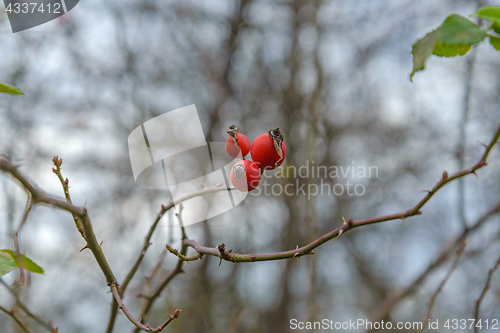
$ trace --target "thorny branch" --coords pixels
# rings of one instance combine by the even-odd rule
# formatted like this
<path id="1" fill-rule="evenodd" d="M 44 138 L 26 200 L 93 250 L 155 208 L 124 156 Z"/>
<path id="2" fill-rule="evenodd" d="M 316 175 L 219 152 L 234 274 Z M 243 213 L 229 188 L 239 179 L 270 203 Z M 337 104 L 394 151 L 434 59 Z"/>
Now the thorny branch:
<path id="1" fill-rule="evenodd" d="M 169 246 L 166 247 L 180 259 L 175 269 L 163 279 L 150 295 L 143 295 L 146 300 L 141 310 L 141 321 L 145 317 L 154 301 L 173 277 L 182 272 L 182 261 L 201 259 L 206 254 L 218 257 L 222 260 L 237 262 L 249 262 L 273 260 L 292 258 L 313 254 L 314 249 L 347 231 L 364 225 L 400 219 L 404 220 L 409 217 L 421 214 L 421 209 L 439 189 L 452 181 L 473 173 L 487 164 L 487 158 L 493 147 L 498 142 L 500 135 L 500 127 L 498 127 L 491 142 L 487 145 L 484 153 L 478 162 L 470 168 L 462 170 L 450 175 L 445 171 L 442 177 L 420 202 L 405 212 L 354 221 L 350 219 L 346 221 L 339 227 L 324 235 L 305 246 L 288 251 L 265 254 L 237 254 L 225 249 L 224 243 L 215 248 L 206 247 L 187 238 L 183 232 L 182 248 L 180 252 L 173 249 Z M 69 181 L 63 178 L 60 169 L 62 161 L 54 158 L 55 169 L 53 169 L 59 178 L 64 189 L 66 200 L 62 200 L 47 194 L 43 191 L 36 188 L 26 176 L 18 170 L 19 166 L 12 163 L 8 156 L 0 154 L 0 170 L 9 174 L 21 184 L 30 195 L 32 204 L 47 204 L 69 212 L 73 215 L 77 228 L 87 243 L 86 248 L 90 249 L 104 274 L 111 289 L 115 300 L 113 307 L 118 307 L 138 329 L 153 332 L 159 331 L 179 315 L 179 310 L 175 311 L 164 324 L 154 330 L 133 318 L 124 305 L 121 298 L 125 289 L 137 270 L 144 256 L 156 227 L 164 213 L 182 201 L 200 195 L 222 190 L 231 190 L 220 185 L 212 188 L 206 188 L 184 198 L 167 206 L 163 206 L 146 237 L 142 250 L 124 281 L 125 287 L 120 287 L 116 280 L 96 238 L 86 208 L 74 206 L 69 195 Z M 186 256 L 188 246 L 198 251 L 196 255 L 190 257 Z M 112 327 L 113 317 L 107 330 Z"/>
<path id="2" fill-rule="evenodd" d="M 379 322 L 388 316 L 394 306 L 400 301 L 414 292 L 414 291 L 425 279 L 429 274 L 448 260 L 453 250 L 465 240 L 466 240 L 470 233 L 478 229 L 492 217 L 500 212 L 500 203 L 498 203 L 474 223 L 474 225 L 464 230 L 461 235 L 444 246 L 440 254 L 416 280 L 403 290 L 397 291 L 389 295 L 376 307 L 377 311 L 371 316 L 370 321 L 375 322 Z"/>
<path id="3" fill-rule="evenodd" d="M 498 258 L 498 259 L 493 267 L 489 269 L 488 274 L 488 276 L 484 287 L 479 298 L 476 302 L 475 310 L 474 313 L 475 323 L 477 323 L 479 319 L 480 313 L 480 308 L 483 301 L 490 288 L 491 282 L 493 276 L 500 266 L 500 258 Z M 476 324 L 474 332 L 477 333 L 478 331 L 478 327 Z"/>
<path id="4" fill-rule="evenodd" d="M 183 239 L 183 244 L 193 248 L 197 251 L 197 255 L 190 257 L 183 257 L 174 249 L 167 245 L 167 249 L 181 260 L 193 260 L 200 259 L 205 254 L 218 257 L 222 260 L 234 262 L 250 262 L 276 260 L 299 257 L 305 255 L 314 254 L 313 250 L 323 244 L 347 231 L 364 225 L 383 222 L 400 219 L 404 222 L 406 218 L 413 216 L 423 214 L 420 210 L 430 199 L 436 192 L 447 184 L 455 180 L 470 174 L 476 174 L 477 170 L 487 165 L 487 160 L 488 156 L 495 144 L 497 144 L 500 137 L 500 126 L 499 126 L 490 142 L 486 147 L 485 151 L 477 163 L 471 167 L 462 170 L 450 175 L 445 171 L 440 179 L 436 184 L 419 203 L 405 212 L 354 221 L 350 219 L 346 221 L 339 227 L 317 239 L 305 246 L 288 251 L 263 254 L 240 254 L 232 253 L 232 250 L 227 251 L 224 244 L 214 248 L 204 246 L 193 240 Z"/>
<path id="5" fill-rule="evenodd" d="M 36 315 L 31 312 L 21 301 L 17 295 L 7 283 L 0 278 L 0 282 L 9 292 L 13 297 L 15 299 L 16 303 L 19 307 L 26 315 L 34 320 L 39 324 L 47 329 L 48 331 L 53 332 L 57 332 L 57 327 L 54 327 L 51 323 L 47 323 Z"/>
<path id="6" fill-rule="evenodd" d="M 12 318 L 14 322 L 16 322 L 23 332 L 27 333 L 31 333 L 31 331 L 27 328 L 25 324 L 21 322 L 19 318 L 15 315 L 13 307 L 10 311 L 5 308 L 1 306 L 0 307 L 0 311 L 3 312 Z"/>
<path id="7" fill-rule="evenodd" d="M 461 257 L 465 250 L 466 244 L 467 244 L 466 239 L 463 239 L 457 252 L 457 255 L 452 265 L 444 279 L 442 280 L 437 289 L 431 296 L 426 316 L 423 321 L 424 325 L 419 331 L 417 328 L 416 332 L 419 333 L 423 332 L 427 327 L 427 325 L 431 317 L 434 306 L 437 298 L 444 288 L 447 282 L 458 266 Z"/>
<path id="8" fill-rule="evenodd" d="M 78 207 L 72 204 L 69 192 L 69 180 L 63 178 L 60 169 L 63 160 L 54 157 L 53 162 L 56 167 L 53 170 L 60 180 L 65 193 L 66 201 L 47 194 L 43 191 L 37 188 L 31 182 L 23 173 L 18 170 L 19 166 L 13 163 L 8 156 L 0 153 L 0 169 L 14 177 L 24 187 L 31 197 L 33 204 L 47 204 L 61 209 L 71 213 L 75 221 L 77 228 L 88 244 L 84 247 L 91 250 L 101 270 L 105 276 L 108 284 L 113 292 L 114 297 L 118 306 L 131 322 L 137 327 L 145 331 L 152 332 L 159 332 L 174 319 L 178 317 L 179 312 L 176 310 L 163 325 L 154 330 L 149 327 L 140 323 L 132 317 L 124 305 L 118 292 L 119 286 L 109 265 L 105 257 L 101 247 L 93 231 L 92 225 L 89 217 L 86 208 Z"/>

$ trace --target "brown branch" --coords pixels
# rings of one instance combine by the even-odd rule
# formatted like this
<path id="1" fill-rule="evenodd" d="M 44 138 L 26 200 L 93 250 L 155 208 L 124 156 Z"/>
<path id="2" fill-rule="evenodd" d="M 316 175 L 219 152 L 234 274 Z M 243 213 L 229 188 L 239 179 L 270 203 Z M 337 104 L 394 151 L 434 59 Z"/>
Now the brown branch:
<path id="1" fill-rule="evenodd" d="M 157 331 L 152 330 L 145 325 L 137 326 L 135 321 L 121 301 L 118 291 L 119 286 L 99 244 L 96 237 L 89 217 L 86 208 L 78 207 L 73 205 L 69 193 L 69 183 L 68 179 L 63 179 L 60 168 L 63 161 L 54 156 L 53 160 L 55 167 L 53 170 L 60 180 L 64 190 L 66 201 L 49 195 L 44 192 L 43 190 L 37 189 L 25 175 L 17 169 L 19 166 L 13 163 L 8 156 L 0 153 L 0 170 L 9 174 L 20 183 L 31 196 L 33 204 L 48 204 L 71 213 L 75 221 L 76 225 L 82 236 L 86 240 L 87 244 L 85 248 L 89 248 L 92 252 L 101 270 L 105 276 L 108 284 L 113 292 L 114 298 L 118 304 L 120 309 L 124 312 L 129 320 L 137 327 L 152 332 L 158 332 L 165 326 L 178 316 L 178 312 L 174 313 Z"/>
<path id="2" fill-rule="evenodd" d="M 145 319 L 150 310 L 153 303 L 159 296 L 163 290 L 174 277 L 178 274 L 184 272 L 182 269 L 183 261 L 179 260 L 176 266 L 157 286 L 150 295 L 141 295 L 146 299 L 141 308 L 141 321 Z M 181 227 L 183 240 L 187 238 L 181 216 L 182 210 L 182 205 L 180 205 L 179 213 L 176 215 L 178 219 L 180 227 Z M 183 244 L 181 250 L 180 255 L 184 256 L 187 252 L 187 246 Z M 138 332 L 137 328 L 135 331 Z M 203 190 L 207 190 L 207 188 Z"/>
<path id="3" fill-rule="evenodd" d="M 7 283 L 0 278 L 0 282 L 9 292 L 13 297 L 15 299 L 16 303 L 19 307 L 26 315 L 34 320 L 39 324 L 44 327 L 49 331 L 51 332 L 57 329 L 57 327 L 55 327 L 49 323 L 47 323 L 39 317 L 31 312 L 21 301 L 15 292 L 9 287 Z"/>
<path id="4" fill-rule="evenodd" d="M 180 311 L 179 309 L 176 309 L 172 315 L 170 315 L 168 319 L 161 325 L 156 328 L 152 328 L 146 325 L 144 325 L 133 317 L 125 306 L 122 301 L 116 284 L 111 285 L 112 292 L 118 304 L 119 309 L 121 309 L 125 315 L 129 320 L 131 322 L 139 329 L 149 332 L 159 332 L 163 330 L 166 326 L 176 318 L 178 318 Z"/>
<path id="5" fill-rule="evenodd" d="M 454 180 L 455 180 L 470 174 L 476 174 L 477 170 L 487 165 L 487 158 L 493 147 L 500 138 L 500 126 L 499 126 L 490 142 L 486 147 L 485 151 L 477 163 L 471 167 L 462 170 L 450 175 L 445 171 L 441 178 L 422 200 L 413 207 L 404 212 L 388 215 L 354 221 L 350 219 L 341 226 L 326 234 L 305 246 L 288 251 L 263 254 L 235 254 L 231 252 L 233 250 L 226 251 L 223 243 L 221 248 L 214 248 L 206 247 L 193 240 L 184 239 L 183 244 L 190 246 L 200 253 L 218 257 L 222 260 L 234 262 L 250 262 L 276 260 L 299 257 L 305 255 L 313 254 L 313 250 L 323 244 L 349 230 L 365 225 L 383 222 L 400 219 L 404 220 L 409 217 L 422 214 L 420 210 L 430 199 L 437 191 Z"/>
<path id="6" fill-rule="evenodd" d="M 31 333 L 31 331 L 27 328 L 25 324 L 21 322 L 19 318 L 15 315 L 13 307 L 10 311 L 5 308 L 1 306 L 0 307 L 0 311 L 3 312 L 12 318 L 18 325 L 25 333 Z"/>
<path id="7" fill-rule="evenodd" d="M 19 240 L 21 231 L 25 224 L 32 209 L 34 205 L 30 195 L 28 195 L 28 198 L 24 212 L 18 227 L 13 234 L 13 242 L 14 252 L 18 259 L 19 267 L 19 280 L 21 284 L 24 284 L 25 280 L 24 264 L 22 258 L 20 250 Z"/>
<path id="8" fill-rule="evenodd" d="M 375 322 L 379 322 L 388 316 L 394 306 L 400 301 L 414 292 L 414 291 L 425 279 L 430 273 L 447 261 L 450 255 L 457 246 L 467 238 L 470 233 L 476 230 L 485 223 L 493 216 L 500 212 L 500 203 L 499 203 L 491 209 L 479 219 L 476 222 L 473 226 L 463 231 L 459 237 L 445 245 L 441 251 L 441 253 L 422 274 L 403 290 L 395 292 L 386 297 L 376 308 L 376 312 L 371 316 L 370 321 Z M 375 330 L 371 330 L 368 332 L 377 331 Z"/>
<path id="9" fill-rule="evenodd" d="M 500 256 L 492 268 L 489 269 L 487 278 L 486 283 L 483 289 L 479 298 L 476 302 L 476 304 L 474 314 L 475 321 L 473 322 L 477 323 L 479 319 L 480 315 L 480 307 L 490 288 L 491 282 L 493 276 L 500 266 Z M 478 327 L 476 324 L 474 332 L 477 333 L 478 331 Z"/>
<path id="10" fill-rule="evenodd" d="M 465 250 L 466 244 L 466 239 L 463 239 L 457 252 L 457 255 L 452 265 L 444 279 L 440 283 L 437 290 L 433 293 L 430 299 L 428 310 L 426 316 L 423 321 L 424 325 L 420 330 L 418 328 L 415 332 L 419 333 L 423 332 L 426 328 L 429 321 L 431 317 L 434 306 L 438 296 L 442 291 L 447 282 L 458 266 L 458 264 L 462 255 Z"/>
<path id="11" fill-rule="evenodd" d="M 166 206 L 162 205 L 161 209 L 152 225 L 151 226 L 148 233 L 145 238 L 143 246 L 126 277 L 120 287 L 119 291 L 122 298 L 125 291 L 138 269 L 145 255 L 147 250 L 151 244 L 151 239 L 161 219 L 165 213 L 177 205 L 189 199 L 200 196 L 220 191 L 228 190 L 234 190 L 234 188 L 227 187 L 223 187 L 221 183 L 212 187 L 208 187 L 187 195 L 176 201 L 173 201 Z M 113 328 L 118 306 L 116 302 L 113 302 L 111 306 L 111 312 L 108 325 L 107 333 L 112 333 Z M 185 236 L 185 231 L 183 226 L 181 224 L 181 228 L 184 238 Z"/>

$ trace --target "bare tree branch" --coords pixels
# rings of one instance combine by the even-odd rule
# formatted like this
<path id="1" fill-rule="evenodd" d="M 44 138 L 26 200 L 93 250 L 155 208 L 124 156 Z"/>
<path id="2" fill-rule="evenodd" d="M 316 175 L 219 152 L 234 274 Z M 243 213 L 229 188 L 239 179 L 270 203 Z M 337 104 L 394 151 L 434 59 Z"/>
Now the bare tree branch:
<path id="1" fill-rule="evenodd" d="M 475 310 L 474 313 L 475 323 L 477 324 L 478 321 L 480 316 L 480 307 L 490 288 L 491 282 L 493 276 L 500 266 L 500 256 L 492 268 L 490 268 L 488 272 L 488 276 L 484 287 L 479 298 L 476 302 Z M 474 331 L 475 333 L 479 332 L 478 326 L 476 324 L 475 327 Z"/>
<path id="2" fill-rule="evenodd" d="M 379 322 L 387 316 L 395 305 L 400 301 L 411 294 L 415 289 L 415 288 L 421 284 L 430 273 L 447 261 L 454 249 L 469 236 L 470 233 L 476 230 L 485 223 L 493 216 L 500 212 L 500 203 L 496 205 L 480 218 L 476 222 L 473 226 L 463 231 L 460 236 L 443 247 L 440 254 L 417 279 L 402 291 L 398 291 L 388 296 L 376 307 L 377 311 L 372 315 L 370 320 L 373 322 Z M 370 331 L 376 331 L 375 329 Z"/>
<path id="3" fill-rule="evenodd" d="M 431 296 L 428 309 L 426 316 L 423 321 L 424 325 L 419 331 L 417 328 L 416 332 L 419 333 L 424 332 L 427 327 L 428 322 L 431 317 L 434 306 L 437 298 L 444 288 L 447 282 L 458 266 L 461 257 L 465 249 L 467 243 L 466 239 L 463 239 L 457 252 L 457 255 L 452 265 L 444 279 L 442 280 L 437 289 Z"/>
<path id="4" fill-rule="evenodd" d="M 0 311 L 3 312 L 12 318 L 18 325 L 25 333 L 31 333 L 31 331 L 27 328 L 25 324 L 21 322 L 19 318 L 15 315 L 13 307 L 10 311 L 5 308 L 1 306 L 0 307 Z"/>
<path id="5" fill-rule="evenodd" d="M 365 219 L 354 221 L 350 219 L 341 226 L 324 235 L 307 245 L 290 251 L 261 254 L 238 254 L 232 253 L 232 250 L 226 251 L 224 243 L 215 248 L 206 247 L 193 240 L 184 239 L 183 244 L 194 248 L 198 253 L 210 255 L 218 257 L 222 260 L 234 262 L 250 262 L 276 260 L 299 257 L 305 255 L 313 254 L 313 250 L 323 244 L 349 230 L 365 225 L 400 219 L 404 220 L 408 217 L 423 214 L 420 210 L 438 190 L 452 181 L 473 173 L 475 175 L 477 170 L 487 165 L 487 158 L 491 150 L 500 138 L 500 127 L 498 127 L 491 141 L 480 159 L 474 166 L 462 170 L 450 175 L 445 171 L 440 179 L 437 183 L 418 204 L 406 211 L 400 213 Z M 193 256 L 188 260 L 195 260 Z M 176 255 L 175 251 L 170 251 Z M 177 256 L 182 260 L 184 258 Z"/>
<path id="6" fill-rule="evenodd" d="M 26 313 L 26 315 L 34 320 L 49 331 L 52 332 L 52 331 L 58 329 L 49 323 L 51 322 L 47 323 L 39 317 L 31 312 L 21 301 L 15 292 L 7 284 L 4 280 L 0 278 L 0 282 L 9 292 L 14 298 L 16 302 L 16 303 L 22 311 Z"/>

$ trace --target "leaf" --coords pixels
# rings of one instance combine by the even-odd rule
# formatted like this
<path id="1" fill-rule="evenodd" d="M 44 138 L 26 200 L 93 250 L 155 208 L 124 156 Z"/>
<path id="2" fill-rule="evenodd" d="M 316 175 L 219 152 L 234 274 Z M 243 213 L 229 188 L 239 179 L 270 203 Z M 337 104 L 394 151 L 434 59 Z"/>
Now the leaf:
<path id="1" fill-rule="evenodd" d="M 425 62 L 428 57 L 432 54 L 437 40 L 437 36 L 438 30 L 431 31 L 433 32 L 428 33 L 422 38 L 412 45 L 413 65 L 413 70 L 410 76 L 410 81 L 412 81 L 413 76 L 416 72 L 421 71 L 425 68 Z"/>
<path id="2" fill-rule="evenodd" d="M 488 6 L 489 7 L 484 7 L 480 8 L 474 13 L 469 16 L 476 16 L 476 17 L 490 21 L 493 23 L 496 22 L 500 22 L 500 7 Z"/>
<path id="3" fill-rule="evenodd" d="M 489 40 L 491 45 L 498 51 L 500 51 L 500 38 L 495 37 L 491 36 L 489 36 Z"/>
<path id="4" fill-rule="evenodd" d="M 15 262 L 9 254 L 5 253 L 4 253 L 0 251 L 0 277 L 6 274 L 16 268 L 16 266 Z"/>
<path id="5" fill-rule="evenodd" d="M 24 255 L 22 253 L 21 256 L 23 264 L 23 268 L 31 272 L 36 273 L 43 274 L 44 270 L 30 259 Z M 15 267 L 19 267 L 18 257 L 17 256 L 14 251 L 6 249 L 2 249 L 4 250 L 0 250 L 0 253 L 4 253 L 9 254 L 14 261 L 15 265 Z"/>
<path id="6" fill-rule="evenodd" d="M 433 53 L 435 55 L 441 57 L 453 57 L 458 55 L 462 56 L 466 54 L 471 48 L 471 45 L 463 44 L 443 44 L 439 41 L 437 41 L 434 48 Z"/>
<path id="7" fill-rule="evenodd" d="M 446 18 L 438 30 L 437 36 L 437 40 L 443 44 L 462 44 L 471 45 L 476 44 L 483 40 L 486 34 L 486 31 L 482 30 L 473 22 L 457 14 L 452 14 Z"/>
<path id="8" fill-rule="evenodd" d="M 1 83 L 0 84 L 0 93 L 15 94 L 20 95 L 24 95 L 24 93 L 19 89 L 13 86 Z"/>
<path id="9" fill-rule="evenodd" d="M 500 21 L 494 21 L 491 26 L 490 29 L 492 28 L 497 34 L 500 34 Z"/>

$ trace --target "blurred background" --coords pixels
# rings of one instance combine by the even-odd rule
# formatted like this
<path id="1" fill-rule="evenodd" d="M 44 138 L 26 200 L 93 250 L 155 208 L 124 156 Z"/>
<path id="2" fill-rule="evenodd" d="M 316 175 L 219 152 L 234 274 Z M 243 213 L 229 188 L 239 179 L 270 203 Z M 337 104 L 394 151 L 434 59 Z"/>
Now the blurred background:
<path id="1" fill-rule="evenodd" d="M 22 170 L 47 192 L 63 197 L 62 189 L 51 169 L 54 154 L 63 159 L 63 175 L 69 178 L 74 204 L 87 206 L 97 237 L 119 282 L 124 280 L 161 205 L 170 202 L 169 190 L 145 190 L 135 184 L 126 141 L 131 131 L 152 117 L 195 103 L 207 142 L 226 141 L 228 127 L 235 123 L 250 139 L 279 126 L 287 144 L 286 168 L 303 166 L 376 167 L 376 176 L 303 177 L 266 172 L 263 179 L 270 184 L 347 184 L 363 184 L 363 195 L 320 195 L 255 193 L 229 212 L 187 228 L 188 236 L 211 248 L 222 242 L 236 253 L 262 253 L 290 250 L 303 245 L 343 224 L 341 217 L 359 219 L 405 211 L 420 200 L 445 170 L 451 173 L 476 163 L 499 123 L 500 57 L 486 41 L 461 58 L 429 57 L 426 70 L 409 79 L 412 68 L 411 45 L 453 13 L 467 16 L 483 5 L 499 5 L 494 1 L 453 0 L 441 1 L 176 1 L 86 1 L 55 21 L 13 35 L 4 8 L 0 6 L 0 81 L 20 87 L 26 96 L 0 95 L 0 150 L 22 164 Z M 178 307 L 182 314 L 168 328 L 168 332 L 290 332 L 290 320 L 304 321 L 374 319 L 388 321 L 423 321 L 431 297 L 445 277 L 456 255 L 454 245 L 466 227 L 470 227 L 500 202 L 500 147 L 493 148 L 487 168 L 478 171 L 479 180 L 472 175 L 444 187 L 422 210 L 424 214 L 401 221 L 394 221 L 357 228 L 317 248 L 314 256 L 271 262 L 233 264 L 210 257 L 184 265 L 185 273 L 174 278 L 156 301 L 145 323 L 155 327 Z M 44 275 L 31 274 L 28 285 L 15 289 L 30 310 L 58 326 L 61 332 L 106 332 L 112 297 L 103 275 L 89 251 L 78 252 L 85 245 L 68 213 L 37 205 L 22 232 L 21 250 L 46 270 Z M 473 318 L 474 304 L 485 284 L 488 270 L 500 256 L 500 217 L 491 213 L 487 221 L 469 234 L 467 249 L 436 303 L 432 317 L 439 320 Z M 160 262 L 161 266 L 151 282 L 153 286 L 175 267 L 178 258 L 164 252 L 166 242 L 180 249 L 180 234 L 173 214 L 163 217 L 143 262 L 123 298 L 133 315 L 139 315 L 146 274 Z M 0 173 L 0 248 L 10 248 L 26 203 L 26 194 L 12 179 Z M 497 275 L 480 311 L 482 319 L 500 319 L 500 279 Z M 0 333 L 20 331 L 10 318 L 0 312 Z M 135 327 L 120 313 L 113 332 L 131 332 Z M 5 288 L 0 286 L 0 305 L 9 308 L 16 303 Z M 8 284 L 14 283 L 19 272 L 12 272 L 1 278 Z M 25 321 L 37 332 L 43 330 L 29 319 Z"/>

